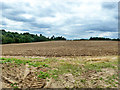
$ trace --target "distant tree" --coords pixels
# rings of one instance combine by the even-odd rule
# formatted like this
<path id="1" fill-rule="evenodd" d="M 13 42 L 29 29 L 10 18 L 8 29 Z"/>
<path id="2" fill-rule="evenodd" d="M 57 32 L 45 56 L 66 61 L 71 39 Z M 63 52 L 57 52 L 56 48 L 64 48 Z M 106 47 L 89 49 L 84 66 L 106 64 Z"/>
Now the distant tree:
<path id="1" fill-rule="evenodd" d="M 13 34 L 9 32 L 8 34 L 7 32 L 5 36 L 8 37 L 14 38 Z"/>
<path id="2" fill-rule="evenodd" d="M 66 40 L 66 38 L 65 38 L 61 36 L 62 37 L 55 37 L 54 40 Z"/>
<path id="3" fill-rule="evenodd" d="M 90 40 L 112 40 L 110 38 L 98 37 L 90 37 L 89 41 Z"/>
<path id="4" fill-rule="evenodd" d="M 14 39 L 15 44 L 16 43 L 20 43 L 20 39 L 16 37 Z"/>
<path id="5" fill-rule="evenodd" d="M 27 33 L 23 33 L 23 35 L 30 35 L 29 32 L 25 32 Z"/>
<path id="6" fill-rule="evenodd" d="M 54 40 L 55 38 L 54 34 L 51 38 L 51 40 Z"/>
<path id="7" fill-rule="evenodd" d="M 40 38 L 42 35 L 43 34 L 40 34 Z"/>

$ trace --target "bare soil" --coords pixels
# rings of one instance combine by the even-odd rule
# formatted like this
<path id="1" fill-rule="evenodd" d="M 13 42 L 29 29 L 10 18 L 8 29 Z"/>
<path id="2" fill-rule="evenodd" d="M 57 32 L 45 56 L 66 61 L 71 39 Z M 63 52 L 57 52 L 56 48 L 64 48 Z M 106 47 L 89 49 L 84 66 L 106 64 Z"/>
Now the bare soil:
<path id="1" fill-rule="evenodd" d="M 28 67 L 28 66 L 23 64 L 19 65 L 18 65 L 14 63 L 6 63 L 2 65 L 2 83 L 3 83 L 2 87 L 5 88 L 15 88 L 16 85 L 18 89 L 19 88 L 37 88 L 37 87 L 41 88 L 45 86 L 45 81 L 46 83 L 45 79 L 42 79 L 38 78 L 36 74 L 35 73 L 40 71 L 42 69 L 40 69 L 33 67 Z"/>
<path id="2" fill-rule="evenodd" d="M 118 53 L 118 42 L 116 41 L 50 41 L 48 42 L 29 43 L 15 44 L 8 44 L 2 45 L 2 55 L 5 56 L 47 56 L 51 57 L 56 56 L 54 57 L 69 56 L 96 56 L 117 55 Z"/>

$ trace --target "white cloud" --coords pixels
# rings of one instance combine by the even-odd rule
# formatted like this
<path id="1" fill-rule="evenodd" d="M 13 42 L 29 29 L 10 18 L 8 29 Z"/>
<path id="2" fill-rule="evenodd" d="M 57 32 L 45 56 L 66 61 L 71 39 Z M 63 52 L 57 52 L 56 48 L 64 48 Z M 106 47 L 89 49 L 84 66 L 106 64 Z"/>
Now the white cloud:
<path id="1" fill-rule="evenodd" d="M 88 38 L 92 36 L 101 36 L 114 37 L 113 34 L 113 32 L 117 32 L 117 18 L 116 18 L 118 13 L 117 12 L 117 6 L 115 8 L 111 9 L 108 8 L 111 6 L 107 7 L 103 7 L 104 2 L 107 2 L 103 0 L 96 0 L 98 1 L 90 0 L 44 0 L 3 0 L 2 2 L 4 7 L 3 8 L 3 13 L 4 19 L 0 20 L 6 23 L 6 25 L 2 25 L 2 28 L 10 30 L 19 30 L 17 31 L 24 30 L 28 30 L 33 33 L 37 33 L 38 34 L 39 32 L 44 34 L 45 35 L 51 36 L 52 34 L 59 35 L 63 35 L 68 38 L 74 38 L 78 37 L 81 38 Z M 112 4 L 110 3 L 112 5 L 117 5 L 117 2 L 116 4 L 114 0 L 114 4 L 112 1 Z M 110 1 L 106 3 L 108 3 L 113 0 L 108 0 Z"/>

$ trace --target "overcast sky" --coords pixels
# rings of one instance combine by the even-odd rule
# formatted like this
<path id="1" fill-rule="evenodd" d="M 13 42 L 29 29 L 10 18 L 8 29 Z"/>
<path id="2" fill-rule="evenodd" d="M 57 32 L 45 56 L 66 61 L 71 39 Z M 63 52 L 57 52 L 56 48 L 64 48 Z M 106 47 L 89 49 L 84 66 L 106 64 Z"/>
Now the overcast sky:
<path id="1" fill-rule="evenodd" d="M 1 5 L 2 3 L 2 7 L 0 7 L 1 12 L 2 11 L 0 22 L 0 27 L 1 29 L 5 29 L 8 31 L 13 31 L 21 33 L 22 32 L 28 32 L 36 34 L 40 34 L 40 33 L 46 36 L 53 36 L 51 35 L 59 36 L 63 36 L 67 38 L 67 39 L 71 39 L 88 38 L 92 36 L 93 37 L 97 36 L 98 37 L 102 37 L 117 38 L 118 36 L 118 2 L 102 2 L 104 1 L 96 2 L 88 2 L 88 0 L 84 1 L 84 2 L 80 0 L 2 0 L 2 2 L 0 2 Z"/>

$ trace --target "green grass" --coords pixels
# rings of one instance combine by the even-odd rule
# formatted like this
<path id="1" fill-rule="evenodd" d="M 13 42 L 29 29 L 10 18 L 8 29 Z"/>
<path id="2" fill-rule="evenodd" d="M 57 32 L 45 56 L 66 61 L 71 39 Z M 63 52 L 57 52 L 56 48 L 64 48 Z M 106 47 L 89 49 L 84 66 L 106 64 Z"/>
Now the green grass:
<path id="1" fill-rule="evenodd" d="M 85 84 L 86 80 L 87 79 L 81 79 L 80 81 Z"/>
<path id="2" fill-rule="evenodd" d="M 13 83 L 15 84 L 11 84 L 10 83 L 11 87 L 15 88 L 19 88 L 18 87 L 17 83 Z"/>
<path id="3" fill-rule="evenodd" d="M 59 61 L 55 58 L 47 58 L 43 60 L 45 61 L 43 62 L 47 63 L 51 63 L 52 62 L 53 63 Z"/>
<path id="4" fill-rule="evenodd" d="M 50 72 L 55 76 L 57 76 L 54 78 L 57 78 L 58 75 L 62 75 L 66 73 L 70 73 L 76 76 L 79 76 L 81 72 L 81 67 L 77 65 L 74 65 L 66 63 L 62 63 L 61 65 L 57 66 L 55 70 L 51 70 L 48 72 Z"/>
<path id="5" fill-rule="evenodd" d="M 0 58 L 0 60 L 3 60 L 1 61 L 0 62 L 1 64 L 6 63 L 15 63 L 19 65 L 22 64 L 26 65 L 27 64 L 28 64 L 35 67 L 49 67 L 49 65 L 47 64 L 44 63 L 46 62 L 35 62 L 28 60 L 24 60 L 13 58 L 5 58 L 4 57 Z"/>
<path id="6" fill-rule="evenodd" d="M 113 69 L 117 68 L 115 67 L 117 64 L 117 62 L 100 62 L 98 63 L 91 63 L 93 64 L 87 63 L 85 65 L 85 69 L 92 70 L 100 70 L 104 68 L 115 68 Z"/>
<path id="7" fill-rule="evenodd" d="M 50 78 L 50 77 L 49 73 L 41 71 L 40 72 L 38 76 L 38 78 L 44 79 L 49 78 Z"/>
<path id="8" fill-rule="evenodd" d="M 13 58 L 0 58 L 0 60 L 3 60 L 1 61 L 0 62 L 1 64 L 6 63 L 16 63 L 18 65 L 22 64 L 27 65 L 25 64 L 31 65 L 28 67 L 30 68 L 30 66 L 38 67 L 49 67 L 49 65 L 47 64 L 44 63 L 46 62 L 37 62 L 28 60 L 24 60 Z M 48 72 L 39 71 L 41 72 L 38 74 L 38 78 L 46 79 L 48 77 L 49 79 L 50 76 Z M 11 84 L 11 86 L 16 87 L 18 86 L 14 86 L 17 84 Z M 55 76 L 51 74 L 51 77 L 53 77 Z"/>

